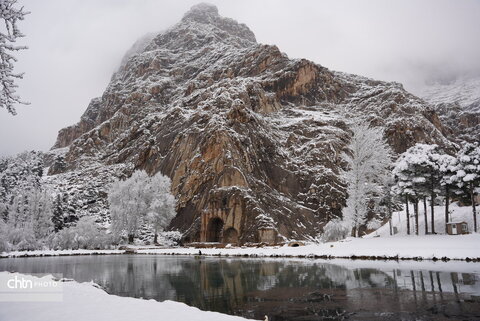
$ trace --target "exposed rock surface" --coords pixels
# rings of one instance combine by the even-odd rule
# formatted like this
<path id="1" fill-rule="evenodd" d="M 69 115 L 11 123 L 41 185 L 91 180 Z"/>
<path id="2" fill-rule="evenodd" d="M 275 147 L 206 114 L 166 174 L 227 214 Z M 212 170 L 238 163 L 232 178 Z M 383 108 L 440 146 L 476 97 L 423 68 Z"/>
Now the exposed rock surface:
<path id="1" fill-rule="evenodd" d="M 170 226 L 183 232 L 187 241 L 273 242 L 283 239 L 303 239 L 315 236 L 323 224 L 333 215 L 339 215 L 345 196 L 345 189 L 339 177 L 342 166 L 341 156 L 349 139 L 349 125 L 354 118 L 384 127 L 389 142 L 396 152 L 402 152 L 417 142 L 434 143 L 449 148 L 451 143 L 443 136 L 446 131 L 436 113 L 422 100 L 405 91 L 400 84 L 377 81 L 349 74 L 334 72 L 310 61 L 290 59 L 275 46 L 258 44 L 248 27 L 233 20 L 219 16 L 215 6 L 200 4 L 192 8 L 177 25 L 156 36 L 146 45 L 138 45 L 112 79 L 102 97 L 93 99 L 78 124 L 60 130 L 55 148 L 64 148 L 57 166 L 50 166 L 50 174 L 63 181 L 80 173 L 83 178 L 105 176 L 101 181 L 109 181 L 108 175 L 127 175 L 135 169 L 145 169 L 151 174 L 161 171 L 172 179 L 172 189 L 178 200 L 178 214 Z M 116 170 L 101 172 L 99 166 Z"/>

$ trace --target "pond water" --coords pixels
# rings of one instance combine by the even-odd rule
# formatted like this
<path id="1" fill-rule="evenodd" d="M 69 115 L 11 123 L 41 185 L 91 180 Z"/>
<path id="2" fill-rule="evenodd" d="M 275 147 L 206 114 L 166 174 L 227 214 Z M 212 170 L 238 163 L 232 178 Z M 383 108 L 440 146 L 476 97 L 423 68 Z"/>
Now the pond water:
<path id="1" fill-rule="evenodd" d="M 124 296 L 150 299 L 179 301 L 202 309 L 263 320 L 266 314 L 272 321 L 285 320 L 480 320 L 480 264 L 461 262 L 436 263 L 430 262 L 378 262 L 331 260 L 208 258 L 197 259 L 193 257 L 141 255 L 109 255 L 105 256 L 79 256 L 18 258 L 0 259 L 0 271 L 14 271 L 22 273 L 61 273 L 64 277 L 83 282 L 92 280 L 100 285 L 109 293 Z"/>

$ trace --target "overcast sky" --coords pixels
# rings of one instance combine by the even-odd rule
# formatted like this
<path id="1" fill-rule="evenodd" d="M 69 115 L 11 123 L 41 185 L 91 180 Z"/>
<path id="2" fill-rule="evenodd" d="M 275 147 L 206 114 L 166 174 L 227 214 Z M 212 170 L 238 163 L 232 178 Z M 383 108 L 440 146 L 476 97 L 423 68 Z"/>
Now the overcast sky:
<path id="1" fill-rule="evenodd" d="M 329 1 L 275 0 L 209 0 L 217 6 L 221 15 L 233 18 L 248 25 L 256 35 L 258 42 L 277 45 L 282 51 L 295 58 L 307 58 L 331 69 L 355 73 L 383 80 L 395 80 L 403 83 L 408 90 L 415 91 L 432 78 L 453 77 L 463 73 L 480 74 L 480 1 L 456 0 L 445 1 L 439 0 L 359 1 L 333 0 Z M 18 115 L 14 117 L 0 108 L 0 155 L 8 155 L 27 150 L 48 150 L 54 143 L 59 129 L 77 122 L 92 98 L 101 95 L 125 52 L 139 37 L 150 32 L 158 32 L 176 23 L 190 7 L 201 1 L 119 0 L 18 0 L 31 13 L 19 25 L 26 37 L 21 41 L 30 48 L 18 54 L 17 72 L 25 72 L 25 79 L 19 82 L 19 94 L 32 104 L 17 107 Z"/>

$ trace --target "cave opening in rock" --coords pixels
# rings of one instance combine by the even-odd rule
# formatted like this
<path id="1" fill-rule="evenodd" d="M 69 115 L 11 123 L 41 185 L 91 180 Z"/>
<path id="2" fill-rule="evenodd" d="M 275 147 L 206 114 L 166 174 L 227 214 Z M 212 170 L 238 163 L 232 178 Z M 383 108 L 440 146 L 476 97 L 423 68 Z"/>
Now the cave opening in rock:
<path id="1" fill-rule="evenodd" d="M 234 244 L 238 243 L 238 233 L 236 229 L 232 227 L 231 227 L 224 231 L 224 233 L 223 237 L 224 243 L 229 243 Z"/>
<path id="2" fill-rule="evenodd" d="M 221 242 L 222 232 L 223 227 L 224 223 L 222 219 L 221 219 L 217 217 L 210 219 L 210 220 L 207 227 L 207 234 L 206 241 L 209 242 Z"/>

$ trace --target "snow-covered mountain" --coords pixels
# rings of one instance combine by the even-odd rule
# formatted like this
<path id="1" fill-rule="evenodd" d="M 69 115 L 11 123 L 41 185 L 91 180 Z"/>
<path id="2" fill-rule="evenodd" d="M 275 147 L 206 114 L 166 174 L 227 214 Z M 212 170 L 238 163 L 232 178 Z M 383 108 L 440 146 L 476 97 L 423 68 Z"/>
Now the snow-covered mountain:
<path id="1" fill-rule="evenodd" d="M 480 76 L 461 76 L 449 82 L 433 82 L 420 90 L 418 95 L 433 105 L 443 122 L 449 129 L 448 137 L 452 140 L 459 142 L 463 140 L 474 142 L 480 140 Z"/>
<path id="2" fill-rule="evenodd" d="M 128 176 L 134 169 L 143 169 L 152 174 L 160 171 L 172 178 L 172 189 L 178 200 L 178 214 L 170 226 L 183 232 L 186 241 L 215 241 L 270 242 L 285 239 L 303 239 L 315 236 L 322 224 L 340 213 L 345 197 L 345 188 L 340 178 L 343 162 L 341 157 L 351 134 L 348 128 L 353 121 L 364 121 L 384 128 L 389 143 L 396 152 L 402 152 L 417 142 L 435 143 L 449 150 L 452 143 L 443 135 L 447 133 L 435 111 L 423 100 L 405 91 L 401 84 L 378 81 L 350 74 L 335 72 L 305 59 L 290 59 L 275 46 L 256 43 L 254 33 L 245 25 L 219 15 L 216 7 L 205 3 L 192 7 L 179 23 L 152 38 L 148 37 L 136 44 L 113 77 L 102 97 L 94 98 L 77 124 L 60 130 L 54 149 L 48 153 L 49 176 L 43 179 L 58 190 L 65 190 L 73 199 L 87 192 L 89 199 L 77 207 L 78 215 L 95 215 L 100 212 L 108 222 L 105 198 L 108 183 L 116 176 Z"/>
<path id="3" fill-rule="evenodd" d="M 418 93 L 420 97 L 435 105 L 442 104 L 457 104 L 467 111 L 480 111 L 480 77 L 466 76 L 461 76 L 450 82 L 433 82 L 425 87 Z"/>

